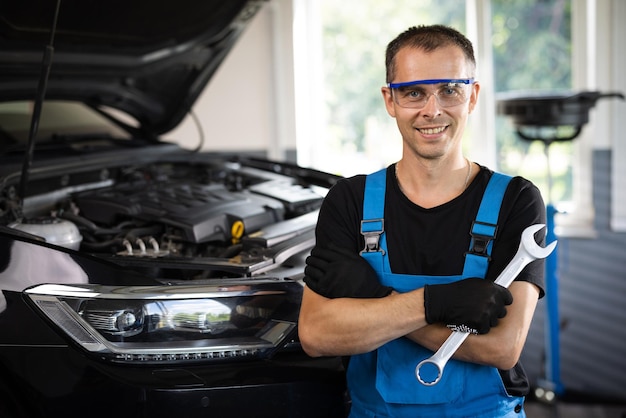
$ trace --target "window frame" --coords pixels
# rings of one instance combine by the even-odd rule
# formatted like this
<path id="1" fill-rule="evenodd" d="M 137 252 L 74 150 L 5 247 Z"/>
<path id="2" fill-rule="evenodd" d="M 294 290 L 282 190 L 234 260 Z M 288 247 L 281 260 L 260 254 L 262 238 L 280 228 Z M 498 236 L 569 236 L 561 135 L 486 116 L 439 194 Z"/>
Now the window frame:
<path id="1" fill-rule="evenodd" d="M 609 145 L 612 150 L 611 175 L 611 205 L 610 226 L 613 232 L 626 232 L 626 117 L 626 101 L 613 99 L 606 103 L 608 107 L 606 114 L 607 124 L 610 128 L 609 135 L 613 142 Z M 601 88 L 611 91 L 618 91 L 626 96 L 626 78 L 622 76 L 626 71 L 626 57 L 623 53 L 623 47 L 617 40 L 626 40 L 626 28 L 623 23 L 626 18 L 626 2 L 619 0 L 610 0 L 602 3 L 599 8 L 601 14 L 596 20 L 601 23 L 597 26 L 604 28 L 602 32 L 603 38 L 599 40 L 598 45 L 608 45 L 607 53 L 613 66 L 604 66 L 610 69 L 610 76 L 604 79 L 607 84 L 600 84 Z M 612 25 L 605 25 L 608 20 Z"/>

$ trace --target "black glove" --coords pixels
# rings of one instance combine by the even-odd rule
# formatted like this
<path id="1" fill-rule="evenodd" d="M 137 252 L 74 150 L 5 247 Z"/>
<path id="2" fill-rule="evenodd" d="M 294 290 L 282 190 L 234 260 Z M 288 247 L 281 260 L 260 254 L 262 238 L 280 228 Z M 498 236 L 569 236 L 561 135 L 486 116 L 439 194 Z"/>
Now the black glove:
<path id="1" fill-rule="evenodd" d="M 312 251 L 310 256 L 306 259 L 305 276 L 304 280 L 308 287 L 317 293 L 328 298 L 339 298 L 343 297 L 360 298 L 378 298 L 388 296 L 393 289 L 381 284 L 376 273 L 369 263 L 357 254 L 330 243 L 328 248 L 315 247 Z"/>
<path id="2" fill-rule="evenodd" d="M 513 298 L 509 290 L 489 280 L 477 278 L 470 278 L 447 284 L 424 286 L 424 299 L 426 320 L 429 324 L 440 322 L 467 330 L 476 330 L 480 335 L 489 332 L 490 328 L 497 325 L 499 319 L 506 315 L 506 305 L 511 305 Z"/>

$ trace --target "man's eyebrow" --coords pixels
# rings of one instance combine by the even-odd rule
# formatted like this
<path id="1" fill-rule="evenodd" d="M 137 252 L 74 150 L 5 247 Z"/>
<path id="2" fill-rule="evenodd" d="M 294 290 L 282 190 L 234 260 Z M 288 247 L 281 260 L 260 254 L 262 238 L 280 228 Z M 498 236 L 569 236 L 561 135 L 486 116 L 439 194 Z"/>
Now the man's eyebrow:
<path id="1" fill-rule="evenodd" d="M 427 85 L 423 84 L 411 84 L 409 85 L 397 87 L 399 89 L 422 89 Z"/>

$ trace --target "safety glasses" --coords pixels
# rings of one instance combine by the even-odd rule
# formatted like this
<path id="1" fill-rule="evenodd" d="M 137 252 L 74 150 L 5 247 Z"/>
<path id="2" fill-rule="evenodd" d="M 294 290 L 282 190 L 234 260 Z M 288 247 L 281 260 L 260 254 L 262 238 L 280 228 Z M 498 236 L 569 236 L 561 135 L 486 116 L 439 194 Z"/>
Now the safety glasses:
<path id="1" fill-rule="evenodd" d="M 465 103 L 469 100 L 470 92 L 470 85 L 474 83 L 474 78 L 466 78 L 464 79 L 437 79 L 419 80 L 395 83 L 388 83 L 393 98 L 396 104 L 402 107 L 416 109 L 423 108 L 428 102 L 431 95 L 435 97 L 438 103 L 442 107 L 450 107 L 459 105 Z"/>

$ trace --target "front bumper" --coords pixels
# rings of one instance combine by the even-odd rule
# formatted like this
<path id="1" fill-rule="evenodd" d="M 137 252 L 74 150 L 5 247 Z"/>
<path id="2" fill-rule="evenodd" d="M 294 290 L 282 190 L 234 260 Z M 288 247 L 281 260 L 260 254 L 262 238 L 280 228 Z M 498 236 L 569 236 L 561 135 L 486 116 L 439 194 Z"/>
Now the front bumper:
<path id="1" fill-rule="evenodd" d="M 344 371 L 340 361 L 336 358 L 312 359 L 299 352 L 280 355 L 271 360 L 178 367 L 131 366 L 96 362 L 69 346 L 56 345 L 43 347 L 24 346 L 0 347 L 2 378 L 0 385 L 1 416 L 10 418 L 21 417 L 162 417 L 345 417 L 347 412 Z"/>

